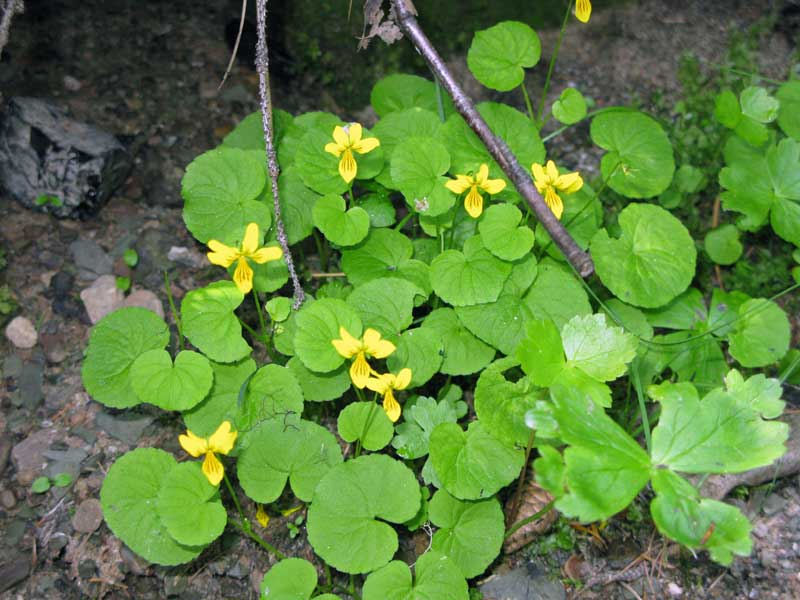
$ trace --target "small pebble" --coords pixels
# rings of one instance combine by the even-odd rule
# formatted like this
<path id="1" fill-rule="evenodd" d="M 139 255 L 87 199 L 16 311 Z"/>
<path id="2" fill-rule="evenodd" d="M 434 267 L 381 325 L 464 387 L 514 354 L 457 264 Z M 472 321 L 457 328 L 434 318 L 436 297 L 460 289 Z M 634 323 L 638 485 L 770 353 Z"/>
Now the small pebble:
<path id="1" fill-rule="evenodd" d="M 63 78 L 63 85 L 66 90 L 72 92 L 76 92 L 80 90 L 83 84 L 76 78 L 66 74 Z"/>
<path id="2" fill-rule="evenodd" d="M 113 275 L 102 275 L 95 280 L 91 286 L 81 291 L 80 296 L 83 302 L 90 320 L 92 324 L 95 324 L 105 316 L 123 305 L 125 299 L 122 291 L 117 288 L 116 279 Z"/>
<path id="3" fill-rule="evenodd" d="M 16 504 L 16 498 L 14 494 L 11 490 L 5 489 L 0 494 L 0 503 L 5 509 L 9 510 L 13 508 Z"/>
<path id="4" fill-rule="evenodd" d="M 682 596 L 684 590 L 680 586 L 673 582 L 669 582 L 667 588 L 668 593 L 672 598 L 678 598 Z"/>
<path id="5" fill-rule="evenodd" d="M 92 533 L 99 527 L 103 519 L 102 509 L 99 501 L 94 498 L 89 498 L 81 503 L 78 507 L 72 519 L 72 525 L 75 531 L 81 533 Z"/>
<path id="6" fill-rule="evenodd" d="M 38 340 L 38 335 L 32 322 L 28 319 L 22 316 L 16 316 L 8 325 L 5 331 L 5 335 L 14 346 L 21 349 L 29 349 L 34 347 Z"/>
<path id="7" fill-rule="evenodd" d="M 162 302 L 159 299 L 154 293 L 148 290 L 136 290 L 127 297 L 124 302 L 124 306 L 131 307 L 142 307 L 150 310 L 162 318 L 165 316 Z"/>

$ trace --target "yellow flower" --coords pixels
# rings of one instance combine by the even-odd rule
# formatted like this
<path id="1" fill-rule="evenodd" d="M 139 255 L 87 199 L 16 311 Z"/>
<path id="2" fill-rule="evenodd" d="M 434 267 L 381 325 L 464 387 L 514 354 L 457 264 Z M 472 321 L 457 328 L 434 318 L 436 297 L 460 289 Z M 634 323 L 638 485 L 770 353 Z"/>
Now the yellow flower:
<path id="1" fill-rule="evenodd" d="M 340 355 L 346 358 L 355 358 L 350 368 L 350 376 L 354 385 L 360 389 L 364 388 L 372 371 L 366 359 L 367 357 L 384 358 L 394 352 L 395 346 L 390 341 L 381 339 L 380 333 L 370 328 L 366 329 L 361 340 L 355 338 L 343 327 L 339 328 L 340 339 L 332 340 L 332 344 Z"/>
<path id="2" fill-rule="evenodd" d="M 261 525 L 262 528 L 266 528 L 270 520 L 270 518 L 265 509 L 263 504 L 257 504 L 256 518 L 257 522 Z"/>
<path id="3" fill-rule="evenodd" d="M 583 180 L 578 172 L 574 172 L 561 175 L 553 161 L 549 160 L 545 167 L 537 163 L 533 163 L 531 168 L 537 190 L 543 195 L 545 202 L 559 220 L 563 213 L 563 202 L 557 191 L 567 194 L 571 194 L 580 190 L 583 184 Z"/>
<path id="4" fill-rule="evenodd" d="M 232 430 L 230 421 L 224 421 L 209 438 L 202 438 L 187 430 L 186 434 L 178 436 L 180 444 L 187 453 L 196 458 L 205 453 L 205 457 L 202 467 L 202 471 L 212 485 L 217 486 L 223 478 L 224 472 L 224 467 L 217 457 L 216 453 L 227 455 L 232 449 L 238 433 Z"/>
<path id="5" fill-rule="evenodd" d="M 207 243 L 211 251 L 207 254 L 209 261 L 213 264 L 227 268 L 231 266 L 233 262 L 238 260 L 233 279 L 240 291 L 244 294 L 249 293 L 252 288 L 253 280 L 253 270 L 247 262 L 247 258 L 259 264 L 280 259 L 282 255 L 281 249 L 277 247 L 259 247 L 260 238 L 258 225 L 254 222 L 247 225 L 243 241 L 238 249 L 226 245 L 216 240 L 211 240 Z"/>
<path id="6" fill-rule="evenodd" d="M 353 151 L 363 154 L 370 152 L 380 145 L 378 138 L 370 138 L 362 139 L 362 126 L 358 123 L 351 123 L 343 127 L 339 126 L 334 127 L 333 136 L 334 141 L 326 144 L 325 151 L 340 158 L 338 169 L 341 176 L 346 183 L 350 183 L 357 175 L 357 165 L 353 155 Z"/>
<path id="7" fill-rule="evenodd" d="M 592 9 L 591 2 L 590 0 L 576 0 L 575 14 L 577 19 L 585 24 L 589 21 Z"/>
<path id="8" fill-rule="evenodd" d="M 465 200 L 465 208 L 469 215 L 474 218 L 478 218 L 481 214 L 483 209 L 483 198 L 479 190 L 486 192 L 491 195 L 497 194 L 505 188 L 506 184 L 504 180 L 500 179 L 488 179 L 488 164 L 482 164 L 479 169 L 477 175 L 473 177 L 468 175 L 458 174 L 455 179 L 449 181 L 444 185 L 452 192 L 459 194 L 469 190 Z"/>
<path id="9" fill-rule="evenodd" d="M 399 418 L 401 414 L 401 408 L 399 404 L 396 400 L 393 391 L 405 389 L 409 384 L 411 380 L 412 373 L 409 368 L 404 368 L 396 375 L 390 373 L 384 374 L 379 374 L 377 378 L 369 378 L 365 386 L 369 389 L 383 395 L 383 408 L 389 418 L 392 422 L 396 422 Z"/>

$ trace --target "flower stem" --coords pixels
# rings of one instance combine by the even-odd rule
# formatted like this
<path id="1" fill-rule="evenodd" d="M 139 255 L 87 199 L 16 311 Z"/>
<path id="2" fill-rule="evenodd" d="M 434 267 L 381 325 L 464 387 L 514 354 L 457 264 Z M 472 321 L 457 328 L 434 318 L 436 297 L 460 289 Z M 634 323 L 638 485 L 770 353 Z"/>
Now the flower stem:
<path id="1" fill-rule="evenodd" d="M 528 443 L 527 443 L 522 471 L 519 478 L 516 491 L 514 497 L 509 513 L 507 517 L 511 519 L 515 518 L 518 510 L 520 501 L 525 483 L 530 456 L 535 438 L 535 431 L 533 428 L 529 435 Z"/>
<path id="2" fill-rule="evenodd" d="M 406 216 L 401 219 L 395 227 L 395 231 L 399 231 L 402 230 L 403 226 L 413 217 L 414 213 L 410 210 L 406 215 Z"/>
<path id="3" fill-rule="evenodd" d="M 287 556 L 253 532 L 250 522 L 245 515 L 239 502 L 238 497 L 233 488 L 227 475 L 227 473 L 223 472 L 223 479 L 234 503 L 240 518 L 240 522 L 229 518 L 230 522 L 258 544 L 282 561 Z"/>
<path id="4" fill-rule="evenodd" d="M 260 328 L 261 332 L 261 338 L 262 342 L 268 345 L 268 339 L 265 319 L 263 313 L 260 302 L 258 297 L 258 293 L 254 288 L 252 291 L 255 305 L 259 321 Z"/>
<path id="5" fill-rule="evenodd" d="M 504 539 L 507 539 L 522 527 L 542 517 L 553 508 L 554 501 L 550 501 L 538 512 L 517 522 L 508 529 L 504 535 Z"/>
<path id="6" fill-rule="evenodd" d="M 527 109 L 530 118 L 535 124 L 537 121 L 533 108 L 530 97 L 527 90 L 524 79 L 520 85 L 523 95 Z"/>
<path id="7" fill-rule="evenodd" d="M 549 64 L 545 82 L 538 110 L 536 121 L 541 128 L 542 122 L 542 118 L 546 101 L 547 94 L 549 90 L 551 79 L 555 64 L 565 32 L 568 20 L 572 7 L 572 1 L 570 1 L 567 6 L 562 24 L 552 56 Z"/>

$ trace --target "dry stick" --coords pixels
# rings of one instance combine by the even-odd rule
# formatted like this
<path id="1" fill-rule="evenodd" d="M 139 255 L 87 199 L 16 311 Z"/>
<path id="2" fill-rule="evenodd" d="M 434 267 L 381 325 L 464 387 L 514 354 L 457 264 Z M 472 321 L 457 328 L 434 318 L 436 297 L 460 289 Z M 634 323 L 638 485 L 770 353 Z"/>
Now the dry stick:
<path id="1" fill-rule="evenodd" d="M 591 257 L 579 247 L 564 227 L 547 206 L 534 185 L 530 175 L 519 163 L 506 143 L 495 135 L 458 84 L 448 68 L 420 27 L 415 17 L 416 12 L 410 0 L 391 0 L 400 28 L 427 62 L 429 67 L 451 98 L 457 110 L 481 140 L 493 158 L 512 182 L 568 260 L 582 277 L 586 278 L 594 272 L 594 266 Z"/>
<path id="2" fill-rule="evenodd" d="M 272 108 L 271 95 L 268 82 L 269 68 L 266 34 L 266 0 L 257 0 L 257 16 L 258 38 L 256 49 L 256 66 L 259 77 L 259 90 L 268 169 L 271 181 L 277 234 L 277 238 L 281 246 L 294 289 L 294 300 L 293 307 L 296 311 L 304 301 L 304 292 L 295 269 L 281 215 L 279 199 L 278 180 L 279 172 L 273 140 L 271 119 L 272 115 Z"/>
<path id="3" fill-rule="evenodd" d="M 15 13 L 24 13 L 24 4 L 23 0 L 6 0 L 3 11 L 2 19 L 0 19 L 0 56 L 9 38 L 9 32 L 12 20 Z"/>
<path id="4" fill-rule="evenodd" d="M 237 55 L 241 39 L 246 16 L 247 0 L 242 0 L 242 4 L 239 27 L 233 50 L 224 74 L 222 79 L 217 89 L 218 92 L 224 84 L 232 68 Z"/>

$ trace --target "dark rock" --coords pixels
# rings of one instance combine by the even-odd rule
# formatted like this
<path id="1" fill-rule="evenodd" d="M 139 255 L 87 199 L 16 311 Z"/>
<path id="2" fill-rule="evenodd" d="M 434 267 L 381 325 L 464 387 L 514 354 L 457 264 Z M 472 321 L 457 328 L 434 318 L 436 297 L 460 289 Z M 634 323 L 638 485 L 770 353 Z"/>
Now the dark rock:
<path id="1" fill-rule="evenodd" d="M 12 446 L 10 436 L 5 432 L 0 433 L 0 480 L 7 465 Z"/>
<path id="2" fill-rule="evenodd" d="M 72 291 L 75 281 L 74 275 L 64 271 L 59 271 L 51 278 L 49 290 L 54 299 L 62 299 L 68 297 Z"/>
<path id="3" fill-rule="evenodd" d="M 531 562 L 506 573 L 489 578 L 480 588 L 485 600 L 563 600 L 567 597 L 563 585 L 558 581 L 551 581 Z"/>
<path id="4" fill-rule="evenodd" d="M 71 243 L 69 247 L 74 263 L 78 270 L 78 278 L 85 281 L 91 281 L 96 279 L 100 276 L 112 273 L 113 262 L 111 258 L 97 243 L 92 240 L 79 239 Z"/>
<path id="5" fill-rule="evenodd" d="M 42 250 L 38 255 L 38 260 L 43 267 L 48 270 L 56 270 L 62 267 L 64 261 L 63 254 L 50 251 L 51 250 Z"/>
<path id="6" fill-rule="evenodd" d="M 42 387 L 43 381 L 45 361 L 43 356 L 37 355 L 33 359 L 24 362 L 22 370 L 18 379 L 18 385 L 17 398 L 18 406 L 22 406 L 29 409 L 35 409 L 41 404 L 44 398 Z"/>
<path id="7" fill-rule="evenodd" d="M 96 428 L 121 441 L 129 445 L 135 445 L 141 436 L 145 428 L 151 423 L 153 419 L 145 416 L 125 413 L 115 417 L 103 411 L 97 413 L 95 420 L 95 424 Z"/>
<path id="8" fill-rule="evenodd" d="M 56 298 L 53 302 L 52 306 L 54 313 L 66 319 L 79 319 L 84 315 L 84 311 L 77 299 L 70 297 L 65 297 L 63 298 Z"/>
<path id="9" fill-rule="evenodd" d="M 80 577 L 84 579 L 88 579 L 95 576 L 97 571 L 97 565 L 93 560 L 89 559 L 85 559 L 79 563 L 78 568 L 78 573 Z"/>
<path id="10" fill-rule="evenodd" d="M 173 597 L 182 594 L 188 586 L 188 579 L 186 576 L 179 575 L 175 576 L 168 576 L 164 578 L 164 592 L 167 597 Z"/>
<path id="11" fill-rule="evenodd" d="M 84 218 L 97 210 L 124 180 L 132 164 L 129 154 L 119 141 L 110 134 L 87 124 L 70 119 L 62 109 L 41 99 L 25 97 L 10 98 L 0 126 L 0 180 L 10 195 L 29 208 L 50 213 L 61 218 Z M 38 205 L 35 200 L 42 196 L 50 196 L 57 200 Z"/>
<path id="12" fill-rule="evenodd" d="M 0 593 L 7 591 L 25 579 L 29 574 L 31 563 L 30 557 L 19 554 L 4 557 L 3 563 L 0 567 Z"/>

